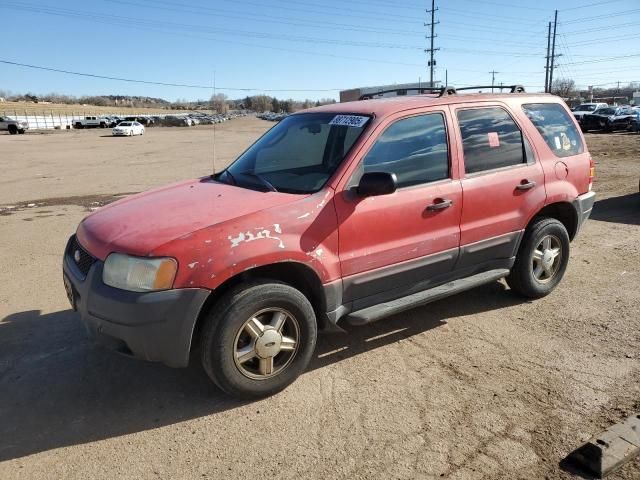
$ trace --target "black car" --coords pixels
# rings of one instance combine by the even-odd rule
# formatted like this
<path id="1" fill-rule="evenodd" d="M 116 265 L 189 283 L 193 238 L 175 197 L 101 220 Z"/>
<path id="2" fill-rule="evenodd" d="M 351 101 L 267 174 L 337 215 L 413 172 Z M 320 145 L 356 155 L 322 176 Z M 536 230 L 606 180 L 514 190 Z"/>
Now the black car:
<path id="1" fill-rule="evenodd" d="M 637 114 L 631 107 L 610 107 L 606 108 L 602 108 L 591 114 L 584 115 L 582 119 L 581 127 L 584 133 L 592 130 L 598 130 L 608 132 L 616 130 L 625 130 L 629 129 L 632 121 Z"/>

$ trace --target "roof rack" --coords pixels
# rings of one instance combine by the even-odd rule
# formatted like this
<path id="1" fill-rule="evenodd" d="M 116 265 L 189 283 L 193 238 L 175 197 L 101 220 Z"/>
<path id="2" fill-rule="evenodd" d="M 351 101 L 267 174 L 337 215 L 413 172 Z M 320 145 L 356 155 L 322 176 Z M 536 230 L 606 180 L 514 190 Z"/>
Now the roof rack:
<path id="1" fill-rule="evenodd" d="M 504 89 L 509 89 L 510 93 L 525 93 L 525 88 L 521 85 L 505 85 L 499 86 L 493 85 L 482 85 L 480 86 L 475 86 L 461 87 L 457 88 L 452 86 L 445 86 L 440 89 L 440 97 L 445 96 L 451 95 L 455 95 L 459 91 L 466 90 L 489 89 L 500 89 L 501 92 Z"/>
<path id="2" fill-rule="evenodd" d="M 407 91 L 418 91 L 418 94 L 432 93 L 439 92 L 443 89 L 440 87 L 408 87 L 406 88 L 400 88 L 384 90 L 364 94 L 359 97 L 359 100 L 365 100 L 372 99 L 376 96 L 381 95 L 386 93 L 401 92 L 406 92 L 401 95 L 405 95 Z"/>
<path id="3" fill-rule="evenodd" d="M 400 88 L 385 90 L 364 94 L 359 97 L 359 100 L 367 100 L 386 93 L 401 92 L 405 92 L 401 95 L 406 95 L 406 91 L 418 91 L 418 94 L 438 93 L 438 97 L 456 95 L 458 91 L 466 90 L 487 89 L 498 89 L 501 91 L 505 89 L 509 89 L 509 93 L 525 93 L 525 88 L 521 85 L 505 85 L 499 86 L 493 85 L 483 86 L 477 86 L 461 87 L 457 88 L 452 86 L 436 87 L 424 87 Z"/>

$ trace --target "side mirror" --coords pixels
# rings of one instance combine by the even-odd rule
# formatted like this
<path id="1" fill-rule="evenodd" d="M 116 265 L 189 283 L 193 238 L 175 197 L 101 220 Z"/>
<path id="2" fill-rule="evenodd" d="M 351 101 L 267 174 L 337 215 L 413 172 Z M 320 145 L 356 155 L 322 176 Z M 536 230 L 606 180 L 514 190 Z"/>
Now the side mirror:
<path id="1" fill-rule="evenodd" d="M 362 197 L 376 196 L 390 194 L 395 192 L 397 188 L 397 178 L 395 174 L 386 172 L 370 172 L 362 175 L 359 183 L 356 189 L 357 194 Z"/>

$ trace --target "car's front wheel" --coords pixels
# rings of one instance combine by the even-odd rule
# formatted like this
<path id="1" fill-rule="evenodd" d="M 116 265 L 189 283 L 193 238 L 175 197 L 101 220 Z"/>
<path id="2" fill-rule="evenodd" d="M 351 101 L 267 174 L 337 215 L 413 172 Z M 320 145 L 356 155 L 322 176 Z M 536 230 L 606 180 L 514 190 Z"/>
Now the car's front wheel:
<path id="1" fill-rule="evenodd" d="M 273 394 L 287 387 L 304 371 L 312 357 L 317 337 L 317 325 L 314 311 L 309 301 L 300 291 L 286 284 L 270 281 L 263 281 L 232 289 L 214 305 L 205 321 L 201 338 L 201 359 L 205 370 L 215 384 L 230 395 L 247 398 L 261 397 Z"/>
<path id="2" fill-rule="evenodd" d="M 560 282 L 565 272 L 568 262 L 570 250 L 570 242 L 568 233 L 564 225 L 559 221 L 553 218 L 540 218 L 535 220 L 527 229 L 513 267 L 506 280 L 511 289 L 524 296 L 531 298 L 538 298 L 548 295 Z"/>
<path id="3" fill-rule="evenodd" d="M 18 128 L 14 125 L 9 125 L 8 128 L 8 130 L 11 135 L 14 135 L 18 132 Z"/>

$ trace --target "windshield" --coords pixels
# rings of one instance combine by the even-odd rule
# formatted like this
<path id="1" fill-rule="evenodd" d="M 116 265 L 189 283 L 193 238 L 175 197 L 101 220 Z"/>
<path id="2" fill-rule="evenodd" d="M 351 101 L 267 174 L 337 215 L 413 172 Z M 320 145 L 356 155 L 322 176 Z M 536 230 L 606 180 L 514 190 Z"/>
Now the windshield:
<path id="1" fill-rule="evenodd" d="M 597 114 L 602 115 L 615 115 L 616 111 L 616 109 L 614 108 L 602 108 L 597 111 Z"/>
<path id="2" fill-rule="evenodd" d="M 585 105 L 581 105 L 576 108 L 576 111 L 592 111 L 596 110 L 597 106 L 593 104 L 583 104 Z"/>
<path id="3" fill-rule="evenodd" d="M 335 171 L 363 131 L 370 117 L 359 115 L 340 115 L 333 113 L 310 113 L 290 116 L 278 123 L 246 151 L 226 170 L 217 176 L 218 180 L 243 187 L 268 191 L 276 191 L 290 193 L 310 193 L 320 190 Z"/>

